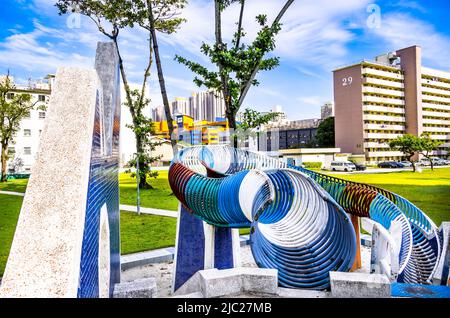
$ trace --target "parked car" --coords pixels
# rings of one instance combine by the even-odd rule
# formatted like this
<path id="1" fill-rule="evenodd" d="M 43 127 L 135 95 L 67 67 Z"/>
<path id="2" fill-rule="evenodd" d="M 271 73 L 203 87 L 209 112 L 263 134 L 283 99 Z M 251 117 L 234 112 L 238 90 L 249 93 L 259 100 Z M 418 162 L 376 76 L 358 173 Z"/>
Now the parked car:
<path id="1" fill-rule="evenodd" d="M 401 161 L 401 162 L 404 166 L 405 167 L 411 167 L 412 165 L 412 163 L 408 161 Z"/>
<path id="2" fill-rule="evenodd" d="M 388 162 L 382 162 L 378 164 L 378 167 L 383 168 L 398 168 L 401 166 L 399 165 L 395 162 L 390 161 Z"/>
<path id="3" fill-rule="evenodd" d="M 418 161 L 417 164 L 417 165 L 422 166 L 430 166 L 431 164 L 429 160 L 425 159 L 422 159 Z"/>
<path id="4" fill-rule="evenodd" d="M 357 171 L 365 171 L 367 169 L 365 165 L 358 163 L 354 163 L 355 166 Z"/>
<path id="5" fill-rule="evenodd" d="M 356 166 L 352 162 L 344 161 L 333 161 L 332 163 L 331 161 L 330 169 L 333 171 L 346 171 L 346 172 L 350 171 L 354 171 L 356 170 Z"/>
<path id="6" fill-rule="evenodd" d="M 396 168 L 402 168 L 406 167 L 403 163 L 399 162 L 394 162 L 392 163 L 398 167 Z"/>

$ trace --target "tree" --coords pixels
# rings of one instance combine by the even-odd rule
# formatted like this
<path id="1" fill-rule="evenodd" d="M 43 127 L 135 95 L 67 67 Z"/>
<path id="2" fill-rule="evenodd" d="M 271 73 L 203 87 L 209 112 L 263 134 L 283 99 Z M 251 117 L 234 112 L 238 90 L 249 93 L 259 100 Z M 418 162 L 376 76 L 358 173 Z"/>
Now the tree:
<path id="1" fill-rule="evenodd" d="M 143 111 L 149 102 L 145 97 L 145 92 L 153 61 L 153 51 L 154 45 L 152 32 L 149 32 L 148 40 L 149 42 L 149 52 L 146 66 L 144 72 L 141 86 L 139 90 L 132 90 L 129 84 L 118 42 L 118 38 L 121 30 L 125 28 L 132 28 L 136 24 L 142 23 L 143 19 L 150 16 L 146 10 L 148 3 L 154 3 L 161 4 L 162 8 L 158 5 L 156 11 L 156 18 L 153 18 L 153 30 L 159 30 L 163 32 L 174 31 L 181 21 L 171 19 L 170 12 L 170 4 L 183 1 L 167 0 L 169 1 L 105 0 L 58 0 L 56 4 L 60 15 L 75 11 L 88 17 L 95 23 L 99 31 L 113 41 L 117 50 L 119 57 L 119 64 L 121 76 L 125 91 L 125 104 L 129 109 L 132 119 L 132 126 L 130 126 L 134 133 L 136 140 L 136 151 L 139 162 L 140 169 L 139 174 L 140 179 L 139 188 L 148 188 L 152 187 L 147 183 L 147 176 L 149 176 L 149 163 L 156 161 L 151 156 L 151 150 L 157 145 L 152 145 L 151 140 L 148 135 L 153 128 L 153 124 L 150 118 L 144 115 Z M 137 163 L 133 160 L 127 164 Z M 163 4 L 169 2 L 169 7 Z M 171 118 L 169 110 L 168 117 Z"/>
<path id="2" fill-rule="evenodd" d="M 14 173 L 20 173 L 24 165 L 24 163 L 23 159 L 19 157 L 15 157 L 12 164 L 14 171 Z"/>
<path id="3" fill-rule="evenodd" d="M 431 166 L 431 170 L 434 170 L 434 166 L 433 161 L 431 158 L 432 156 L 432 152 L 438 148 L 439 146 L 443 144 L 443 142 L 436 140 L 431 139 L 430 135 L 426 133 L 423 133 L 419 139 L 420 143 L 420 153 L 430 161 Z"/>
<path id="4" fill-rule="evenodd" d="M 238 125 L 239 129 L 245 132 L 249 130 L 257 128 L 268 123 L 276 118 L 281 114 L 277 112 L 272 112 L 264 114 L 262 114 L 259 112 L 249 108 L 246 108 L 243 113 L 242 116 L 242 120 L 240 124 Z"/>
<path id="5" fill-rule="evenodd" d="M 220 92 L 225 101 L 226 118 L 232 131 L 237 129 L 236 115 L 243 103 L 251 86 L 260 85 L 255 78 L 258 72 L 271 70 L 279 65 L 279 57 L 264 58 L 267 54 L 275 49 L 275 37 L 281 29 L 281 19 L 294 0 L 287 1 L 271 25 L 268 24 L 267 15 L 258 15 L 255 20 L 259 23 L 260 28 L 254 41 L 248 45 L 242 42 L 245 33 L 242 25 L 245 6 L 245 0 L 215 0 L 215 41 L 214 45 L 203 43 L 201 50 L 218 69 L 212 72 L 197 62 L 193 62 L 177 55 L 175 60 L 185 65 L 196 74 L 194 81 L 199 87 L 203 85 L 210 89 Z M 232 4 L 237 2 L 241 5 L 237 25 L 237 29 L 230 44 L 224 42 L 222 36 L 222 25 L 221 16 L 223 11 Z M 233 145 L 237 148 L 237 138 L 234 134 Z"/>
<path id="6" fill-rule="evenodd" d="M 268 123 L 278 117 L 281 114 L 277 112 L 272 112 L 264 114 L 249 108 L 246 108 L 242 115 L 242 121 L 236 126 L 238 126 L 235 132 L 237 139 L 242 141 L 246 139 L 247 137 L 252 136 L 259 136 L 259 132 L 254 132 L 253 130 L 259 127 Z"/>
<path id="7" fill-rule="evenodd" d="M 178 10 L 184 8 L 188 1 L 184 0 L 158 0 L 154 1 L 148 0 L 143 1 L 135 1 L 135 5 L 138 7 L 137 14 L 137 20 L 139 25 L 150 32 L 152 41 L 160 88 L 162 98 L 172 147 L 174 154 L 178 151 L 176 147 L 177 139 L 174 132 L 173 118 L 171 112 L 165 82 L 157 37 L 157 31 L 167 34 L 173 34 L 186 19 L 176 17 L 178 14 Z"/>
<path id="8" fill-rule="evenodd" d="M 324 148 L 335 147 L 335 140 L 334 121 L 334 117 L 329 117 L 324 120 L 319 124 L 316 136 L 316 139 L 318 146 Z"/>
<path id="9" fill-rule="evenodd" d="M 388 143 L 390 148 L 398 149 L 401 152 L 407 157 L 409 162 L 411 162 L 413 168 L 413 172 L 417 171 L 416 170 L 414 161 L 412 160 L 414 156 L 416 156 L 419 151 L 421 151 L 421 141 L 419 137 L 409 134 L 405 134 L 407 135 L 399 136 Z"/>
<path id="10" fill-rule="evenodd" d="M 29 114 L 31 110 L 33 110 L 38 102 L 37 101 L 33 103 L 31 100 L 31 95 L 26 93 L 14 93 L 13 95 L 9 94 L 15 89 L 15 85 L 11 81 L 9 73 L 5 77 L 0 80 L 0 134 L 1 156 L 1 177 L 0 182 L 7 182 L 7 174 L 6 170 L 7 162 L 9 158 L 8 153 L 8 147 L 14 136 L 19 130 L 21 120 Z M 40 105 L 39 109 L 45 109 L 45 105 Z"/>

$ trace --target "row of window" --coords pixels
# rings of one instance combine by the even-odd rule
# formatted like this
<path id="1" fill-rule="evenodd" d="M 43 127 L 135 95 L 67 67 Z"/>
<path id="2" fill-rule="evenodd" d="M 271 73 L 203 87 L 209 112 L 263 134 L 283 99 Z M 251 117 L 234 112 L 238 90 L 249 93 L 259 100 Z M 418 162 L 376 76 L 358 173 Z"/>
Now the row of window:
<path id="1" fill-rule="evenodd" d="M 364 92 L 364 96 L 370 96 L 382 98 L 396 99 L 404 101 L 405 99 L 405 98 L 400 96 L 392 95 L 377 93 L 368 92 Z"/>
<path id="2" fill-rule="evenodd" d="M 364 101 L 363 105 L 366 106 L 370 106 L 387 107 L 400 109 L 404 109 L 405 107 L 405 105 L 400 105 L 377 102 L 369 101 Z"/>
<path id="3" fill-rule="evenodd" d="M 38 101 L 43 102 L 47 101 L 46 100 L 46 95 L 38 95 Z M 7 93 L 6 98 L 9 99 L 13 99 L 16 94 L 14 93 Z"/>
<path id="4" fill-rule="evenodd" d="M 439 86 L 431 84 L 422 84 L 423 87 L 426 87 L 440 90 L 449 91 L 450 91 L 450 88 L 448 87 Z"/>
<path id="5" fill-rule="evenodd" d="M 388 86 L 380 84 L 366 83 L 362 86 L 367 87 L 369 87 L 381 89 L 390 90 L 399 92 L 403 92 L 404 90 L 403 88 L 395 87 Z"/>
<path id="6" fill-rule="evenodd" d="M 401 126 L 405 126 L 405 123 L 403 122 L 398 122 L 382 121 L 368 120 L 364 120 L 364 124 L 370 124 L 387 125 L 392 125 Z"/>
<path id="7" fill-rule="evenodd" d="M 395 68 L 391 69 L 392 68 L 386 68 L 379 66 L 371 64 L 363 63 L 363 67 L 364 66 L 370 69 L 386 72 L 396 74 L 402 75 L 402 71 L 399 69 Z"/>
<path id="8" fill-rule="evenodd" d="M 364 130 L 365 133 L 371 133 L 388 134 L 398 134 L 404 131 L 402 130 L 376 130 L 371 129 L 367 130 Z"/>
<path id="9" fill-rule="evenodd" d="M 423 96 L 428 96 L 444 98 L 450 98 L 450 97 L 449 93 L 445 94 L 440 93 L 436 93 L 426 92 L 422 91 Z"/>
<path id="10" fill-rule="evenodd" d="M 23 154 L 26 155 L 31 155 L 31 147 L 24 147 L 23 150 Z M 16 151 L 15 147 L 9 147 L 8 150 L 8 155 L 11 156 L 15 154 L 16 152 Z"/>
<path id="11" fill-rule="evenodd" d="M 403 81 L 402 79 L 398 79 L 394 78 L 380 76 L 366 73 L 362 74 L 363 78 L 367 78 L 365 77 L 371 78 L 383 80 L 393 82 L 399 83 L 403 83 Z"/>
<path id="12" fill-rule="evenodd" d="M 404 118 L 405 116 L 402 114 L 387 112 L 382 112 L 368 111 L 364 111 L 364 115 L 374 115 L 383 116 L 396 117 L 400 117 Z"/>
<path id="13" fill-rule="evenodd" d="M 426 100 L 428 99 L 424 98 L 423 97 L 422 102 L 426 103 L 439 105 L 450 106 L 450 102 L 443 102 L 431 100 Z"/>
<path id="14" fill-rule="evenodd" d="M 25 137 L 29 137 L 33 134 L 31 134 L 31 129 L 24 129 L 23 132 L 23 136 Z M 39 130 L 39 135 L 41 134 L 42 130 Z"/>
<path id="15" fill-rule="evenodd" d="M 450 84 L 450 79 L 435 77 L 427 75 L 422 75 L 422 79 L 430 80 L 436 82 L 440 82 L 448 84 Z"/>

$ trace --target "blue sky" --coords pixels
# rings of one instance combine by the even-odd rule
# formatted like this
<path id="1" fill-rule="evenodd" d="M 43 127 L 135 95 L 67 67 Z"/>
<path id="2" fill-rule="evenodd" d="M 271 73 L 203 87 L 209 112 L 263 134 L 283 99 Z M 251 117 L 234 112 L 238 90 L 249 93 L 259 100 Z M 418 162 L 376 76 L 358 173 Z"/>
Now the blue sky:
<path id="1" fill-rule="evenodd" d="M 275 105 L 281 105 L 291 119 L 320 117 L 320 105 L 333 99 L 332 70 L 337 67 L 412 45 L 420 45 L 423 50 L 423 64 L 429 67 L 450 71 L 450 30 L 448 19 L 450 4 L 448 0 L 430 1 L 318 0 L 296 0 L 283 19 L 283 29 L 277 39 L 277 48 L 273 54 L 280 57 L 281 65 L 275 70 L 258 75 L 261 85 L 250 90 L 244 106 L 264 111 Z M 53 0 L 2 0 L 2 9 L 0 13 L 0 73 L 4 73 L 9 69 L 18 82 L 26 82 L 29 77 L 36 79 L 55 72 L 58 66 L 69 65 L 92 68 L 96 42 L 108 40 L 98 32 L 92 21 L 83 17 L 75 28 L 68 27 L 68 16 L 58 16 Z M 207 64 L 199 49 L 202 41 L 211 42 L 214 36 L 213 21 L 213 0 L 191 0 L 181 14 L 188 20 L 175 35 L 159 37 L 164 69 L 168 86 L 169 98 L 190 96 L 191 92 L 199 90 L 192 82 L 193 76 L 185 67 L 172 60 L 176 54 Z M 130 81 L 137 84 L 141 81 L 146 59 L 146 33 L 138 28 L 122 30 L 120 41 L 121 50 Z M 283 4 L 284 0 L 248 0 L 244 25 L 250 40 L 256 31 L 254 18 L 257 14 L 266 13 L 270 19 L 274 17 Z M 224 37 L 229 40 L 233 33 L 239 7 L 233 6 L 224 14 Z M 156 73 L 152 73 L 149 92 L 153 106 L 161 104 Z M 371 8 L 374 3 L 380 10 L 380 19 L 372 20 L 374 16 Z"/>

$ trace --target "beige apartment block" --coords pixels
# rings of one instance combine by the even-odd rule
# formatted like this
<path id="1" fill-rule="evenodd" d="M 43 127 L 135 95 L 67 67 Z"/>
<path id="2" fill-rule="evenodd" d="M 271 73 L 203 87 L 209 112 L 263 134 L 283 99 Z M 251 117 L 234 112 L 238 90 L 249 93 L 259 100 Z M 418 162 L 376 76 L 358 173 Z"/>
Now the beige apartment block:
<path id="1" fill-rule="evenodd" d="M 433 155 L 440 157 L 447 157 L 447 149 L 450 145 L 450 73 L 423 67 L 421 63 L 421 47 L 413 46 L 398 51 L 376 57 L 373 61 L 366 60 L 334 70 L 335 131 L 336 145 L 342 152 L 365 156 L 366 162 L 373 163 L 389 160 L 402 160 L 402 153 L 389 148 L 388 141 L 407 133 L 419 136 L 423 133 L 429 133 L 433 139 L 443 141 L 442 145 Z"/>

